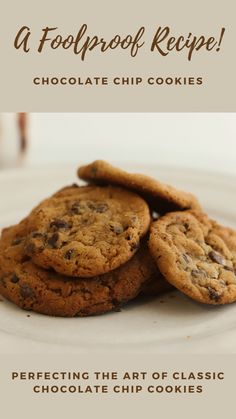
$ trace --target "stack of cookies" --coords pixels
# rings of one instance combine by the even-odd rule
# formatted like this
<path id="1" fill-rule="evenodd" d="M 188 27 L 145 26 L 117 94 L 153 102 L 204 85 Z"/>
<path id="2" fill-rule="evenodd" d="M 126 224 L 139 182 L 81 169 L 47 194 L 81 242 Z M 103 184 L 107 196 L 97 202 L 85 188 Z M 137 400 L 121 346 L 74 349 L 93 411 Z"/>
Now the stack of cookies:
<path id="1" fill-rule="evenodd" d="M 236 234 L 233 230 L 219 225 L 202 212 L 199 202 L 192 194 L 183 192 L 143 175 L 126 173 L 101 160 L 79 168 L 78 177 L 87 182 L 87 186 L 73 185 L 62 189 L 41 203 L 19 224 L 3 230 L 0 242 L 0 293 L 5 297 L 24 309 L 55 316 L 85 316 L 99 314 L 114 310 L 118 311 L 123 304 L 133 299 L 141 293 L 157 294 L 175 287 L 193 299 L 206 304 L 225 304 L 236 300 Z"/>

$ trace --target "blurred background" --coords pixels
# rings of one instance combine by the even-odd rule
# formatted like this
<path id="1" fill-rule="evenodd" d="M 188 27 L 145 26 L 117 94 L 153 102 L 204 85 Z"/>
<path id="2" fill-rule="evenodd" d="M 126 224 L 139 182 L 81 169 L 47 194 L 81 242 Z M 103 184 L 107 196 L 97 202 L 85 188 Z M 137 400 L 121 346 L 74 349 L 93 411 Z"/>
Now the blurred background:
<path id="1" fill-rule="evenodd" d="M 0 115 L 0 171 L 13 168 L 70 165 L 76 166 L 79 162 L 87 162 L 100 158 L 119 163 L 150 164 L 181 167 L 236 174 L 236 114 L 232 113 L 187 113 L 145 113 L 118 113 L 41 113 L 21 114 L 5 113 Z"/>

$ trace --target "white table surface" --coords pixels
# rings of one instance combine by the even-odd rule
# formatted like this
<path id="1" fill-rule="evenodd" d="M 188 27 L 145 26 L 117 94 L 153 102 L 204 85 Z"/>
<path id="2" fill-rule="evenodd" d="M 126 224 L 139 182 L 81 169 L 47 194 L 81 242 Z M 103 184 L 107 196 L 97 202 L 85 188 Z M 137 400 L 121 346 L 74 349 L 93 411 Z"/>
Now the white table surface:
<path id="1" fill-rule="evenodd" d="M 158 164 L 170 166 L 176 166 L 225 173 L 236 174 L 236 113 L 189 114 L 183 113 L 135 114 L 83 114 L 57 113 L 45 114 L 31 114 L 29 120 L 29 148 L 26 157 L 21 164 L 26 167 L 47 166 L 64 164 L 77 165 L 78 161 L 89 161 L 100 158 L 115 162 L 147 164 Z M 16 166 L 17 144 L 15 120 L 15 114 L 1 114 L 0 119 L 0 170 Z"/>

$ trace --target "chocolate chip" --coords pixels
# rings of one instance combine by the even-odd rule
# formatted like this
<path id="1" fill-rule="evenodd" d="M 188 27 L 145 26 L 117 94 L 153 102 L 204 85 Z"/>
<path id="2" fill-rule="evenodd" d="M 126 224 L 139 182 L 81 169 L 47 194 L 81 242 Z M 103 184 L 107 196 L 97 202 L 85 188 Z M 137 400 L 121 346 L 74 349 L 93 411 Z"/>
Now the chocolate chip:
<path id="1" fill-rule="evenodd" d="M 192 276 L 198 278 L 202 277 L 206 277 L 206 272 L 200 269 L 195 269 L 191 271 Z"/>
<path id="2" fill-rule="evenodd" d="M 89 202 L 88 205 L 89 209 L 98 213 L 103 213 L 107 211 L 108 209 L 108 205 L 105 203 Z"/>
<path id="3" fill-rule="evenodd" d="M 190 261 L 190 260 L 187 254 L 183 254 L 182 256 L 186 263 L 189 263 Z"/>
<path id="4" fill-rule="evenodd" d="M 80 201 L 77 201 L 73 203 L 70 209 L 73 214 L 78 215 L 82 213 L 83 212 L 82 210 Z"/>
<path id="5" fill-rule="evenodd" d="M 226 261 L 225 263 L 225 260 L 220 254 L 213 251 L 211 251 L 208 255 L 212 261 L 217 263 L 221 265 L 225 265 Z"/>
<path id="6" fill-rule="evenodd" d="M 100 204 L 97 206 L 95 211 L 99 213 L 103 213 L 107 211 L 108 209 L 108 205 L 104 203 L 102 204 Z"/>
<path id="7" fill-rule="evenodd" d="M 26 247 L 26 253 L 30 255 L 34 254 L 34 253 L 36 249 L 35 245 L 33 244 L 35 243 L 28 243 Z"/>
<path id="8" fill-rule="evenodd" d="M 124 230 L 122 226 L 120 225 L 116 225 L 110 224 L 110 230 L 117 234 L 119 234 L 123 233 Z M 126 239 L 130 240 L 131 238 L 129 237 Z"/>
<path id="9" fill-rule="evenodd" d="M 12 241 L 12 246 L 14 246 L 20 244 L 22 242 L 22 238 L 17 238 Z"/>
<path id="10" fill-rule="evenodd" d="M 67 245 L 68 243 L 68 241 L 62 241 L 61 246 L 61 248 Z"/>
<path id="11" fill-rule="evenodd" d="M 70 227 L 69 223 L 65 221 L 60 219 L 57 219 L 55 220 L 50 223 L 50 227 L 54 227 L 58 229 L 63 228 L 70 228 Z"/>
<path id="12" fill-rule="evenodd" d="M 31 234 L 33 238 L 40 238 L 44 236 L 44 234 L 36 231 Z"/>
<path id="13" fill-rule="evenodd" d="M 28 298 L 32 298 L 34 296 L 34 292 L 31 287 L 27 284 L 22 284 L 20 288 L 20 293 L 21 297 L 25 299 Z"/>
<path id="14" fill-rule="evenodd" d="M 64 254 L 64 258 L 68 260 L 70 260 L 74 252 L 74 249 L 70 249 Z"/>
<path id="15" fill-rule="evenodd" d="M 54 233 L 48 240 L 48 245 L 52 247 L 53 248 L 57 248 L 57 242 L 59 238 L 59 234 L 58 233 Z"/>
<path id="16" fill-rule="evenodd" d="M 15 284 L 19 282 L 19 277 L 15 274 L 14 274 L 11 279 L 11 282 Z"/>
<path id="17" fill-rule="evenodd" d="M 216 302 L 219 302 L 220 298 L 220 296 L 218 292 L 214 289 L 210 287 L 207 287 L 210 299 Z"/>

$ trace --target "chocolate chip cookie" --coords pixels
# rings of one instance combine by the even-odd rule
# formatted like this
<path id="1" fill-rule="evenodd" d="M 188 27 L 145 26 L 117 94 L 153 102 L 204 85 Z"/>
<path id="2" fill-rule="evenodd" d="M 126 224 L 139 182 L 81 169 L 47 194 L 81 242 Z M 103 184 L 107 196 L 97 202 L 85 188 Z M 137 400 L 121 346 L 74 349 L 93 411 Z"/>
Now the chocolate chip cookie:
<path id="1" fill-rule="evenodd" d="M 130 259 L 138 249 L 140 240 L 148 230 L 150 222 L 149 208 L 145 201 L 134 193 L 115 187 L 107 187 L 90 186 L 86 187 L 71 187 L 63 190 L 52 197 L 44 201 L 34 209 L 28 218 L 28 232 L 25 245 L 25 253 L 32 258 L 33 262 L 44 268 L 52 268 L 59 273 L 70 276 L 83 277 L 91 277 L 103 274 L 115 269 Z"/>
<path id="2" fill-rule="evenodd" d="M 185 211 L 183 212 L 174 212 L 167 214 L 152 224 L 149 243 L 150 250 L 161 272 L 168 281 L 185 294 L 197 301 L 204 303 L 216 305 L 230 303 L 236 301 L 236 232 L 229 228 L 221 226 L 214 221 L 209 219 L 205 214 L 195 211 Z"/>
<path id="3" fill-rule="evenodd" d="M 26 310 L 32 310 L 43 314 L 68 317 L 101 314 L 113 310 L 119 309 L 122 304 L 136 297 L 145 284 L 154 278 L 157 270 L 155 264 L 150 255 L 145 242 L 140 248 L 136 254 L 125 264 L 115 270 L 100 276 L 92 278 L 69 278 L 52 271 L 47 271 L 35 265 L 29 257 L 25 255 L 24 248 L 24 244 L 27 227 L 27 221 L 24 221 L 18 225 L 5 230 L 0 241 L 0 294 L 20 307 Z"/>
<path id="4" fill-rule="evenodd" d="M 162 183 L 150 177 L 140 174 L 134 174 L 128 173 L 120 169 L 114 167 L 105 161 L 98 160 L 90 164 L 83 166 L 78 169 L 78 176 L 83 180 L 100 184 L 109 184 L 121 186 L 134 191 L 138 193 L 146 199 L 153 208 L 155 210 L 159 213 L 163 214 L 170 211 L 180 210 L 184 210 L 192 208 L 200 209 L 200 205 L 194 195 L 178 190 L 171 186 Z"/>

